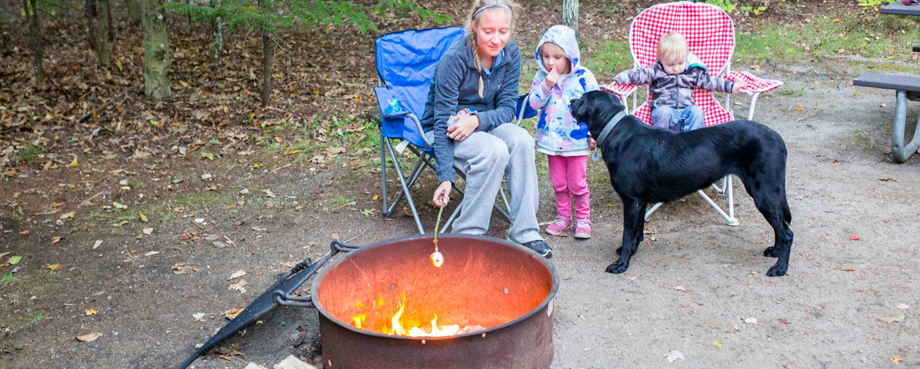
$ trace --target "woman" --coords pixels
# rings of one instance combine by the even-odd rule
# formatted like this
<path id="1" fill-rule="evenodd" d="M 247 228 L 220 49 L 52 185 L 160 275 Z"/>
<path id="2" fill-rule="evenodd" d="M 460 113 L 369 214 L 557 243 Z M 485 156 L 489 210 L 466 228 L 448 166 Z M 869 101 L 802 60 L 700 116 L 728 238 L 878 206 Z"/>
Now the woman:
<path id="1" fill-rule="evenodd" d="M 459 217 L 453 222 L 453 232 L 482 235 L 489 229 L 492 207 L 505 175 L 511 195 L 512 224 L 509 233 L 509 239 L 532 249 L 547 258 L 552 257 L 552 250 L 540 236 L 536 215 L 539 198 L 534 157 L 534 140 L 527 131 L 512 123 L 516 106 L 520 73 L 520 48 L 510 39 L 515 18 L 520 8 L 513 0 L 475 0 L 467 21 L 467 35 L 464 42 L 458 42 L 448 49 L 437 64 L 424 114 L 421 122 L 428 135 L 433 135 L 439 185 L 434 194 L 433 201 L 436 206 L 446 206 L 455 176 L 451 157 L 462 167 L 467 175 L 465 193 Z M 450 127 L 448 121 L 452 115 L 458 115 Z M 462 110 L 473 113 L 466 115 L 457 114 Z"/>

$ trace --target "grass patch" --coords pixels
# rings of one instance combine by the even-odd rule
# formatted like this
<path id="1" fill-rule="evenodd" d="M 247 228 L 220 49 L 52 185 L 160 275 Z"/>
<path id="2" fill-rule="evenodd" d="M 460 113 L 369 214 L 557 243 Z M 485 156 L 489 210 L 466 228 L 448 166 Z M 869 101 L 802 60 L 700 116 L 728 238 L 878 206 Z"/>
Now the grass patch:
<path id="1" fill-rule="evenodd" d="M 38 312 L 29 315 L 26 321 L 26 322 L 25 326 L 29 326 L 39 322 L 44 319 L 48 318 L 49 315 L 44 313 Z"/>
<path id="2" fill-rule="evenodd" d="M 804 95 L 804 89 L 803 87 L 799 87 L 797 88 L 789 85 L 785 85 L 781 92 L 784 95 L 792 97 L 800 97 Z"/>
<path id="3" fill-rule="evenodd" d="M 609 83 L 608 79 L 623 71 L 632 67 L 633 61 L 627 42 L 621 41 L 602 41 L 597 44 L 596 48 L 589 56 L 585 58 L 583 63 L 585 67 L 592 71 L 599 83 L 603 84 Z"/>
<path id="4" fill-rule="evenodd" d="M 14 276 L 12 272 L 8 272 L 10 273 L 0 275 L 0 287 L 8 285 L 18 280 L 18 278 Z"/>
<path id="5" fill-rule="evenodd" d="M 30 145 L 18 153 L 15 160 L 17 164 L 25 164 L 31 167 L 36 166 L 41 163 L 41 158 L 38 157 L 38 153 L 39 153 L 45 149 L 38 146 Z"/>
<path id="6" fill-rule="evenodd" d="M 353 200 L 344 196 L 339 196 L 330 200 L 330 204 L 335 206 L 339 206 L 347 204 L 353 202 Z"/>
<path id="7" fill-rule="evenodd" d="M 185 207 L 190 206 L 197 205 L 220 204 L 228 205 L 233 202 L 232 194 L 225 195 L 223 196 L 215 192 L 209 191 L 200 193 L 192 194 L 174 199 L 174 204 Z M 134 219 L 136 219 L 138 215 L 134 214 Z"/>

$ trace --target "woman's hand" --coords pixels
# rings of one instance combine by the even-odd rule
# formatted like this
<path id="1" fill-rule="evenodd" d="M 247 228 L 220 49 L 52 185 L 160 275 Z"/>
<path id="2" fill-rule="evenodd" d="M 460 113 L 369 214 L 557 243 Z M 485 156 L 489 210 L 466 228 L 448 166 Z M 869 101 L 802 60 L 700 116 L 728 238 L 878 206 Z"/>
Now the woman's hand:
<path id="1" fill-rule="evenodd" d="M 596 141 L 594 138 L 590 137 L 588 139 L 588 144 L 589 150 L 593 151 L 594 150 L 596 149 Z"/>
<path id="2" fill-rule="evenodd" d="M 457 122 L 452 126 L 447 129 L 448 135 L 451 139 L 459 142 L 464 140 L 476 130 L 480 126 L 479 118 L 475 115 L 469 115 L 457 117 Z"/>
<path id="3" fill-rule="evenodd" d="M 433 200 L 432 200 L 436 207 L 441 207 L 446 206 L 449 200 L 449 196 L 452 186 L 450 181 L 442 181 L 434 193 Z"/>

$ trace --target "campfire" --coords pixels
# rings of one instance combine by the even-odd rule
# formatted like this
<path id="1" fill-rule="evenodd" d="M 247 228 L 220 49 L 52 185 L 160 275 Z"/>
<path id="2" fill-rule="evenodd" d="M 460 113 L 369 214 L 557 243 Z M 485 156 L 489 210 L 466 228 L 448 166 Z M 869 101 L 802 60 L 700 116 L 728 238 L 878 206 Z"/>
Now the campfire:
<path id="1" fill-rule="evenodd" d="M 457 324 L 438 326 L 438 318 L 437 313 L 428 314 L 424 312 L 414 313 L 405 311 L 405 294 L 403 293 L 397 312 L 387 319 L 385 316 L 379 321 L 368 323 L 367 317 L 368 313 L 362 313 L 351 316 L 354 328 L 377 332 L 388 335 L 415 337 L 445 337 L 479 331 L 486 328 L 478 325 L 467 325 L 462 328 Z M 424 324 L 412 326 L 406 329 L 407 322 L 422 319 L 426 316 L 433 316 L 430 321 L 430 327 Z M 378 296 L 373 304 L 372 309 L 383 308 L 386 303 Z M 356 306 L 359 310 L 366 305 L 359 301 Z M 385 314 L 372 314 L 372 316 L 381 316 Z M 377 327 L 376 330 L 369 327 Z"/>

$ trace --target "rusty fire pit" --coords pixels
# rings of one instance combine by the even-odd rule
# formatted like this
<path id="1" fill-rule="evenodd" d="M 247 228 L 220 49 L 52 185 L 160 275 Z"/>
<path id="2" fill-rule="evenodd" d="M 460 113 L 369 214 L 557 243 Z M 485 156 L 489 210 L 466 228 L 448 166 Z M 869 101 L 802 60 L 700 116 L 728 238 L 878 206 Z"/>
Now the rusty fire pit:
<path id="1" fill-rule="evenodd" d="M 428 259 L 433 249 L 432 237 L 424 235 L 407 237 L 379 242 L 351 252 L 322 270 L 313 281 L 312 298 L 319 315 L 324 364 L 329 368 L 548 368 L 553 358 L 553 301 L 558 285 L 555 268 L 543 258 L 519 245 L 489 237 L 444 234 L 438 238 L 438 244 L 445 261 L 442 267 L 436 269 Z M 413 337 L 392 335 L 395 315 L 406 330 L 416 325 L 428 334 L 432 329 L 432 319 L 436 316 L 438 326 L 456 325 L 467 330 L 448 337 Z"/>

